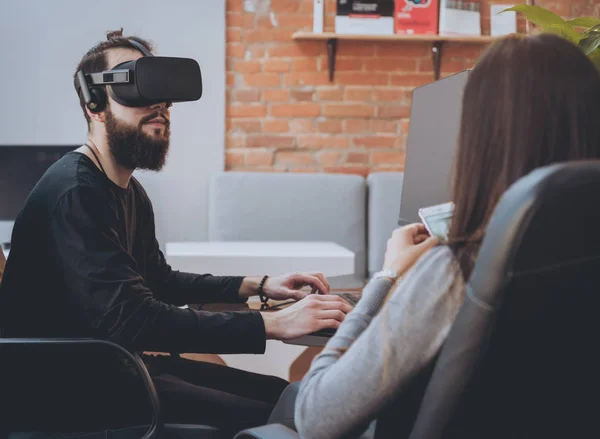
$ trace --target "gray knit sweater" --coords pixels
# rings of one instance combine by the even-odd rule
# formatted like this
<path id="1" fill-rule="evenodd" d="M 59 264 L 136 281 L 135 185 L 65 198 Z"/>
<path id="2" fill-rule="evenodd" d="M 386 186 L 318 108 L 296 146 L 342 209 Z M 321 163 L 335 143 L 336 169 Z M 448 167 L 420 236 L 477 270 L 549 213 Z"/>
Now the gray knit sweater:
<path id="1" fill-rule="evenodd" d="M 295 408 L 295 422 L 301 437 L 307 439 L 339 438 L 345 435 L 358 436 L 396 391 L 400 391 L 405 384 L 435 356 L 445 339 L 463 300 L 464 281 L 449 247 L 439 246 L 426 253 L 397 285 L 386 303 L 385 300 L 393 284 L 387 279 L 381 278 L 368 283 L 359 302 L 321 352 L 314 360 L 309 371 L 302 381 Z"/>

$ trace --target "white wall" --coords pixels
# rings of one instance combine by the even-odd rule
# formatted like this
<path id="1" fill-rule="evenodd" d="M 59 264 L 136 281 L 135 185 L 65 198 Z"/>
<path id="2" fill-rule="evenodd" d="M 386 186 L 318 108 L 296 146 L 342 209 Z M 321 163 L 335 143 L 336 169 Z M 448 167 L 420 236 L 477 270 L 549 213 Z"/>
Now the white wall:
<path id="1" fill-rule="evenodd" d="M 206 240 L 208 180 L 211 173 L 222 170 L 224 165 L 225 65 L 225 0 L 104 0 L 100 2 L 75 0 L 3 0 L 0 15 L 0 145 L 62 144 L 73 145 L 82 144 L 86 137 L 86 125 L 72 83 L 73 70 L 85 52 L 97 42 L 105 39 L 105 31 L 123 27 L 126 35 L 138 35 L 154 43 L 157 55 L 189 57 L 197 60 L 202 70 L 204 90 L 201 101 L 176 104 L 171 111 L 171 149 L 166 166 L 161 173 L 137 173 L 153 201 L 157 223 L 157 234 L 163 247 L 166 241 Z"/>

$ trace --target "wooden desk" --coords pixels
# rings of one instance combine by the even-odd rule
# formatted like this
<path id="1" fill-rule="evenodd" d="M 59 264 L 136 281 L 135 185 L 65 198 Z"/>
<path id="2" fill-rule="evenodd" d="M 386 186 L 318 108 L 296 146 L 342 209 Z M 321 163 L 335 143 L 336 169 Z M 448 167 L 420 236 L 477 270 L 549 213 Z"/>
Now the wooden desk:
<path id="1" fill-rule="evenodd" d="M 234 354 L 220 355 L 214 360 L 235 368 L 263 374 L 274 375 L 293 382 L 301 380 L 308 370 L 313 359 L 324 348 L 320 347 L 289 344 L 276 340 L 267 340 L 267 346 L 264 355 L 246 354 Z M 228 311 L 260 310 L 261 303 L 258 297 L 253 297 L 243 304 L 231 304 L 221 303 L 204 305 L 202 310 L 215 312 Z M 283 308 L 279 307 L 274 309 L 268 309 L 263 311 L 275 312 Z M 283 302 L 269 301 L 269 305 L 274 306 Z M 361 292 L 357 290 L 342 290 L 346 292 Z M 185 356 L 189 359 L 194 357 L 190 355 Z"/>

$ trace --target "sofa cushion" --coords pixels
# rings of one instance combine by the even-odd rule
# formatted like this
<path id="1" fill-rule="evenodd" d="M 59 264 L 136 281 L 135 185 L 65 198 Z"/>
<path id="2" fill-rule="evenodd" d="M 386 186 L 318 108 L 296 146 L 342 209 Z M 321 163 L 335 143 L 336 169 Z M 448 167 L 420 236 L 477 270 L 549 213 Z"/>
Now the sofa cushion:
<path id="1" fill-rule="evenodd" d="M 370 275 L 382 269 L 387 242 L 393 232 L 398 226 L 399 213 L 403 179 L 403 173 L 399 172 L 382 172 L 370 174 L 367 180 L 369 201 L 368 204 L 368 270 Z"/>
<path id="2" fill-rule="evenodd" d="M 211 179 L 209 194 L 209 227 L 208 238 L 212 241 L 247 241 L 251 240 L 274 241 L 331 241 L 355 252 L 355 276 L 362 281 L 366 275 L 366 182 L 361 176 L 336 174 L 312 174 L 225 172 L 216 174 Z M 341 285 L 336 281 L 336 288 Z"/>

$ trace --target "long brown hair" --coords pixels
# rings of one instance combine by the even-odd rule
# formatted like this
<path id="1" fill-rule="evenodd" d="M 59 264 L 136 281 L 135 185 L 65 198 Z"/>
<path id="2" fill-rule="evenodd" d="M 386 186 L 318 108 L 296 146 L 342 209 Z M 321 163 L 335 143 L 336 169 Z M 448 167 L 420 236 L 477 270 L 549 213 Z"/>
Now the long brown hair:
<path id="1" fill-rule="evenodd" d="M 558 162 L 580 159 L 600 158 L 600 73 L 580 49 L 565 39 L 549 34 L 526 37 L 514 36 L 506 37 L 492 45 L 484 54 L 471 72 L 464 91 L 462 113 L 453 178 L 453 198 L 455 209 L 448 242 L 456 256 L 465 280 L 470 276 L 474 259 L 484 234 L 485 228 L 499 199 L 509 186 L 535 168 Z"/>

